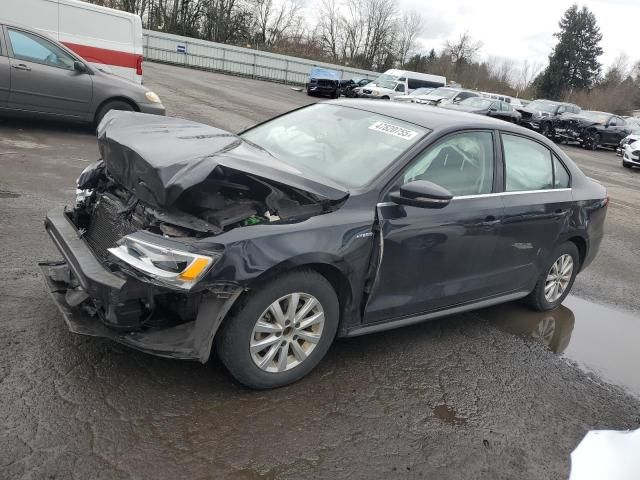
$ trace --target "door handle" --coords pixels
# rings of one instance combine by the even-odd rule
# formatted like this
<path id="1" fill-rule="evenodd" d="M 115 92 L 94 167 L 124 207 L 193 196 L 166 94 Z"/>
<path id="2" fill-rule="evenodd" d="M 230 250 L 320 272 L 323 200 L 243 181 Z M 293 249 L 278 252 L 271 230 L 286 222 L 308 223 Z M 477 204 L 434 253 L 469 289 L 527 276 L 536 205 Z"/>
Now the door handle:
<path id="1" fill-rule="evenodd" d="M 490 215 L 485 218 L 484 222 L 481 223 L 482 226 L 492 226 L 497 224 L 501 221 L 492 215 Z"/>
<path id="2" fill-rule="evenodd" d="M 31 68 L 24 64 L 11 64 L 12 68 L 19 70 L 27 71 L 31 71 Z"/>

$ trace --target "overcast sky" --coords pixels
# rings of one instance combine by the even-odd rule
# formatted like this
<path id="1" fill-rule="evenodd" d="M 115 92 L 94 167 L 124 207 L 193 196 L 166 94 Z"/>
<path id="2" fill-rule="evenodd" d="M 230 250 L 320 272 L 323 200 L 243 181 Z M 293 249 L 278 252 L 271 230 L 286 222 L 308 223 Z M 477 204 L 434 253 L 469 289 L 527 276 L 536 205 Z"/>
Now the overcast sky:
<path id="1" fill-rule="evenodd" d="M 546 63 L 550 52 L 556 41 L 552 34 L 558 31 L 558 22 L 566 9 L 576 1 L 568 0 L 399 0 L 403 10 L 415 9 L 423 13 L 425 29 L 418 41 L 427 52 L 431 47 L 440 50 L 447 39 L 455 38 L 467 30 L 474 39 L 482 41 L 481 57 L 495 56 L 512 58 L 518 63 L 527 58 L 532 62 Z M 601 45 L 605 52 L 600 58 L 601 64 L 608 65 L 622 52 L 626 52 L 632 61 L 640 60 L 640 0 L 588 0 L 576 3 L 580 6 L 586 5 L 595 15 L 603 36 Z"/>

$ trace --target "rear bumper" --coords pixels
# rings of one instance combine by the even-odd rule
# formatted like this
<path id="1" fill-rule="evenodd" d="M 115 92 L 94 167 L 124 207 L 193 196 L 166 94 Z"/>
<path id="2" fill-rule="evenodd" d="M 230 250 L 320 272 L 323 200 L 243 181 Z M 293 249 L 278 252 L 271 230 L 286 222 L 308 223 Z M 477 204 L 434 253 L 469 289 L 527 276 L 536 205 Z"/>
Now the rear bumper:
<path id="1" fill-rule="evenodd" d="M 199 303 L 196 318 L 182 323 L 170 322 L 148 325 L 138 322 L 131 324 L 132 313 L 143 312 L 151 318 L 155 311 L 155 299 L 166 294 L 179 295 L 173 292 L 109 270 L 97 259 L 76 228 L 67 217 L 64 207 L 50 210 L 45 219 L 45 229 L 64 258 L 64 261 L 39 263 L 47 289 L 63 316 L 70 331 L 79 334 L 107 338 L 136 349 L 159 356 L 207 362 L 213 338 L 219 326 L 242 289 L 235 286 L 225 286 L 207 294 L 195 294 Z"/>

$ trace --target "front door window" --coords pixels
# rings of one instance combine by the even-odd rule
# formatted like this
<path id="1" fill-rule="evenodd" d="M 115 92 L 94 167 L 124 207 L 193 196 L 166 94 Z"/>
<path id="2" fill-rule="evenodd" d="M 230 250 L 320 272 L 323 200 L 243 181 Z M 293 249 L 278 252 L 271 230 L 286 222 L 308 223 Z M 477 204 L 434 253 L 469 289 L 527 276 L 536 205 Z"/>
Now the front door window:
<path id="1" fill-rule="evenodd" d="M 70 70 L 74 70 L 74 59 L 63 50 L 52 43 L 38 36 L 21 31 L 8 29 L 11 45 L 13 52 L 13 57 L 17 59 Z"/>

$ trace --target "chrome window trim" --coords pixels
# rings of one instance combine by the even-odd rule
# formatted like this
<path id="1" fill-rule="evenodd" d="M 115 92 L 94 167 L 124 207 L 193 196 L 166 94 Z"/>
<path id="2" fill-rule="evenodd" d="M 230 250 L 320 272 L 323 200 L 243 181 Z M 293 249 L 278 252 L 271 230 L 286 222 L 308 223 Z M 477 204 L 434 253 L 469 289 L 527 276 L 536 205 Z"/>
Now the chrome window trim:
<path id="1" fill-rule="evenodd" d="M 522 194 L 545 193 L 556 192 L 571 191 L 573 188 L 560 188 L 558 189 L 552 189 L 534 190 L 522 191 L 502 192 L 498 192 L 483 194 L 479 194 L 456 196 L 452 196 L 452 201 L 458 199 L 470 199 L 490 197 L 497 196 L 518 195 Z M 394 202 L 381 202 L 376 205 L 378 207 L 383 207 L 394 206 L 399 205 Z"/>
<path id="2" fill-rule="evenodd" d="M 476 198 L 480 198 L 494 196 L 518 195 L 521 194 L 546 193 L 554 192 L 571 191 L 571 188 L 559 188 L 557 189 L 544 189 L 538 190 L 516 191 L 511 191 L 499 192 L 484 194 L 466 195 L 458 196 L 454 196 L 452 200 L 459 199 Z"/>

